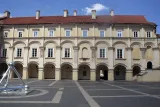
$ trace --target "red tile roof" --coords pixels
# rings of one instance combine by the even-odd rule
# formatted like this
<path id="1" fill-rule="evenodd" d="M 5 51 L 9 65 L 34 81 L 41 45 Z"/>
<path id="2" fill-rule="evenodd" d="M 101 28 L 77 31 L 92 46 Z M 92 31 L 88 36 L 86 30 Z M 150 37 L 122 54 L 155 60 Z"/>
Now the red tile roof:
<path id="1" fill-rule="evenodd" d="M 96 19 L 92 19 L 91 16 L 69 16 L 65 17 L 61 16 L 41 16 L 40 19 L 37 20 L 36 17 L 19 17 L 7 18 L 3 19 L 3 24 L 9 25 L 12 24 L 17 24 L 15 25 L 20 24 L 59 24 L 76 23 L 100 23 L 117 24 L 141 24 L 156 25 L 155 23 L 149 22 L 148 22 L 144 16 L 138 15 L 117 15 L 113 16 L 107 15 L 100 15 L 99 17 L 98 15 Z"/>

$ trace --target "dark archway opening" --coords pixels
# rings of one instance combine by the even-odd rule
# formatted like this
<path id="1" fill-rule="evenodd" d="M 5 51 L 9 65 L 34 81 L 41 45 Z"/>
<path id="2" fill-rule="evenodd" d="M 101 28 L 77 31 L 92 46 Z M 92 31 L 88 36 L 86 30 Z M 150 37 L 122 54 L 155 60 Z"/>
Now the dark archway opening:
<path id="1" fill-rule="evenodd" d="M 80 67 L 79 65 L 78 74 L 78 79 L 81 80 L 90 80 L 90 67 L 87 65 L 81 65 Z"/>
<path id="2" fill-rule="evenodd" d="M 31 63 L 33 64 L 29 64 L 28 71 L 28 77 L 31 78 L 38 78 L 38 65 L 36 64 Z"/>
<path id="3" fill-rule="evenodd" d="M 108 80 L 108 67 L 104 65 L 99 65 L 98 67 L 97 65 L 96 72 L 96 79 L 98 80 L 103 79 L 104 80 Z"/>
<path id="4" fill-rule="evenodd" d="M 8 65 L 5 63 L 0 63 L 0 77 L 1 79 L 4 73 L 5 73 L 8 68 Z"/>
<path id="5" fill-rule="evenodd" d="M 147 64 L 147 69 L 152 69 L 152 62 L 149 61 Z"/>
<path id="6" fill-rule="evenodd" d="M 55 79 L 55 66 L 52 64 L 46 64 L 44 68 L 44 79 Z"/>
<path id="7" fill-rule="evenodd" d="M 15 66 L 16 69 L 22 78 L 23 75 L 23 65 L 19 63 L 16 63 Z M 13 72 L 13 78 L 18 78 L 16 74 Z"/>
<path id="8" fill-rule="evenodd" d="M 63 66 L 62 64 L 61 71 L 61 78 L 64 79 L 72 79 L 72 66 L 68 64 L 64 64 Z"/>
<path id="9" fill-rule="evenodd" d="M 134 66 L 133 69 L 133 77 L 137 75 L 141 72 L 141 70 L 139 66 Z"/>
<path id="10" fill-rule="evenodd" d="M 126 68 L 124 66 L 118 65 L 119 66 L 115 67 L 114 72 L 114 80 L 125 80 L 126 76 Z"/>

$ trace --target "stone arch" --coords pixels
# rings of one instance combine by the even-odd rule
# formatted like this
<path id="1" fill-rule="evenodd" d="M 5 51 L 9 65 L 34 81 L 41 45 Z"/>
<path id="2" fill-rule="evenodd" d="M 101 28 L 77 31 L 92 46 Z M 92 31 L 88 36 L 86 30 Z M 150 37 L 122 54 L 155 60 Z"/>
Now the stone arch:
<path id="1" fill-rule="evenodd" d="M 36 62 L 32 62 L 34 61 L 28 63 L 28 78 L 38 78 L 38 63 Z"/>
<path id="2" fill-rule="evenodd" d="M 5 73 L 8 68 L 8 66 L 6 62 L 1 62 L 0 65 L 0 79 L 1 79 L 4 73 Z"/>
<path id="3" fill-rule="evenodd" d="M 133 77 L 137 75 L 141 72 L 141 66 L 138 64 L 136 64 L 132 66 L 133 72 Z"/>
<path id="4" fill-rule="evenodd" d="M 86 65 L 90 67 L 90 64 L 86 62 L 83 62 L 79 64 L 78 67 L 78 68 L 82 65 Z"/>
<path id="5" fill-rule="evenodd" d="M 132 47 L 133 49 L 134 45 L 138 45 L 141 49 L 143 46 L 140 42 L 133 42 L 130 47 Z"/>
<path id="6" fill-rule="evenodd" d="M 45 65 L 44 66 L 48 64 L 52 64 L 52 65 L 56 66 L 56 64 L 52 62 L 47 62 L 43 64 Z"/>
<path id="7" fill-rule="evenodd" d="M 45 63 L 44 66 L 44 79 L 55 79 L 55 64 L 53 63 L 47 62 L 49 63 Z"/>
<path id="8" fill-rule="evenodd" d="M 72 74 L 73 68 L 71 63 L 64 63 L 62 64 L 61 65 L 61 79 L 72 79 Z"/>
<path id="9" fill-rule="evenodd" d="M 126 68 L 123 64 L 119 64 L 115 66 L 114 71 L 114 80 L 125 80 L 126 76 Z"/>
<path id="10" fill-rule="evenodd" d="M 28 46 L 29 44 L 29 46 L 33 44 L 39 44 L 37 45 L 41 46 L 41 43 L 38 41 L 32 41 L 30 42 L 29 42 Z"/>
<path id="11" fill-rule="evenodd" d="M 61 46 L 66 43 L 71 43 L 74 47 L 75 45 L 75 43 L 73 41 L 69 40 L 64 40 L 66 41 L 61 42 L 60 46 Z"/>
<path id="12" fill-rule="evenodd" d="M 63 65 L 69 64 L 68 65 L 72 66 L 73 69 L 73 64 L 69 62 L 64 62 L 61 64 L 61 68 Z"/>
<path id="13" fill-rule="evenodd" d="M 89 41 L 82 41 L 78 43 L 78 48 L 81 44 L 86 43 L 90 45 L 90 47 L 94 45 Z"/>
<path id="14" fill-rule="evenodd" d="M 114 68 L 118 66 L 124 66 L 127 70 L 127 65 L 122 63 L 117 63 L 119 64 L 115 64 L 114 67 Z"/>
<path id="15" fill-rule="evenodd" d="M 153 48 L 155 46 L 154 43 L 150 42 L 146 42 L 144 45 L 146 49 L 148 47 L 146 46 L 151 46 Z"/>
<path id="16" fill-rule="evenodd" d="M 52 41 L 48 40 L 50 41 L 45 41 L 44 46 L 45 48 L 47 44 L 52 43 L 56 45 L 54 46 L 58 46 L 58 44 L 54 41 Z"/>
<path id="17" fill-rule="evenodd" d="M 23 63 L 19 61 L 16 61 L 14 64 L 14 65 L 16 69 L 22 78 L 23 76 Z M 16 74 L 13 72 L 12 75 L 13 78 L 18 78 Z"/>
<path id="18" fill-rule="evenodd" d="M 113 47 L 118 44 L 124 44 L 126 48 L 127 47 L 129 46 L 123 41 L 117 41 L 113 43 Z"/>
<path id="19" fill-rule="evenodd" d="M 23 42 L 21 41 L 17 41 L 13 43 L 13 47 L 14 47 L 18 44 L 24 44 L 25 47 L 27 45 Z"/>
<path id="20" fill-rule="evenodd" d="M 107 64 L 104 63 L 100 63 L 96 65 L 96 80 L 105 79 L 103 80 L 108 80 L 108 68 Z"/>
<path id="21" fill-rule="evenodd" d="M 96 42 L 95 46 L 96 46 L 100 44 L 106 44 L 109 48 L 110 46 L 110 44 L 108 42 L 104 41 L 99 41 L 97 42 Z"/>
<path id="22" fill-rule="evenodd" d="M 7 41 L 5 41 L 1 43 L 2 46 L 6 44 L 8 44 L 10 48 L 11 46 L 11 44 Z"/>
<path id="23" fill-rule="evenodd" d="M 89 80 L 90 78 L 90 66 L 86 65 L 88 64 L 82 63 L 84 64 L 80 64 L 78 68 L 78 79 L 81 80 Z"/>

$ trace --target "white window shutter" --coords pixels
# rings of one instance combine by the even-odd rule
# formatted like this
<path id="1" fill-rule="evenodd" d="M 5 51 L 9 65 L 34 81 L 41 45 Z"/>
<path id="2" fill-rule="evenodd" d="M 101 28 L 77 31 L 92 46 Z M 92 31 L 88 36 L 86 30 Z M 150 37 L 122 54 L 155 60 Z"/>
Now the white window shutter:
<path id="1" fill-rule="evenodd" d="M 71 51 L 72 53 L 71 47 L 70 50 L 70 58 L 72 58 L 72 56 Z"/>
<path id="2" fill-rule="evenodd" d="M 107 49 L 105 47 L 105 58 L 107 58 Z"/>
<path id="3" fill-rule="evenodd" d="M 54 53 L 54 47 L 53 50 L 53 58 L 55 56 Z"/>
<path id="4" fill-rule="evenodd" d="M 124 49 L 122 49 L 122 56 L 124 59 Z"/>

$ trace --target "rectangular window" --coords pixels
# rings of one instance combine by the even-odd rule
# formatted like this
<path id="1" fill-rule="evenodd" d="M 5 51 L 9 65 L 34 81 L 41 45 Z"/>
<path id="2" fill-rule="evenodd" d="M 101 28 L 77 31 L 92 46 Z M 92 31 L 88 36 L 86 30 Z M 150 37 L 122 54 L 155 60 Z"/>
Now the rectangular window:
<path id="1" fill-rule="evenodd" d="M 123 35 L 122 34 L 122 30 L 118 30 L 117 33 L 117 37 L 122 37 Z"/>
<path id="2" fill-rule="evenodd" d="M 32 57 L 37 57 L 37 48 L 32 48 Z"/>
<path id="3" fill-rule="evenodd" d="M 53 57 L 53 48 L 48 48 L 48 57 Z"/>
<path id="4" fill-rule="evenodd" d="M 100 51 L 98 52 L 100 52 L 99 56 L 101 57 L 99 58 L 106 58 L 106 49 L 100 49 Z"/>
<path id="5" fill-rule="evenodd" d="M 22 37 L 23 36 L 23 32 L 21 31 L 18 32 L 18 37 Z"/>
<path id="6" fill-rule="evenodd" d="M 139 32 L 135 31 L 134 30 L 133 35 L 136 39 L 138 37 L 138 33 Z"/>
<path id="7" fill-rule="evenodd" d="M 66 30 L 65 32 L 65 36 L 68 37 L 72 36 L 71 35 L 71 30 Z"/>
<path id="8" fill-rule="evenodd" d="M 149 31 L 147 31 L 147 38 L 150 38 L 151 36 L 151 32 Z"/>
<path id="9" fill-rule="evenodd" d="M 68 58 L 70 57 L 70 48 L 65 48 L 65 56 L 63 57 Z"/>
<path id="10" fill-rule="evenodd" d="M 53 37 L 54 35 L 54 30 L 49 30 L 49 37 Z"/>
<path id="11" fill-rule="evenodd" d="M 17 57 L 21 57 L 22 55 L 22 49 L 21 48 L 17 48 Z"/>
<path id="12" fill-rule="evenodd" d="M 7 49 L 2 49 L 2 57 L 6 57 L 7 55 Z"/>
<path id="13" fill-rule="evenodd" d="M 33 35 L 34 37 L 38 37 L 38 31 L 33 31 Z"/>
<path id="14" fill-rule="evenodd" d="M 82 30 L 82 35 L 83 37 L 87 37 L 88 35 L 88 30 Z"/>
<path id="15" fill-rule="evenodd" d="M 4 35 L 5 38 L 8 37 L 8 31 L 6 31 L 5 30 Z"/>
<path id="16" fill-rule="evenodd" d="M 117 58 L 119 59 L 123 58 L 123 49 L 117 49 Z"/>
<path id="17" fill-rule="evenodd" d="M 104 30 L 100 30 L 100 37 L 105 37 L 105 31 Z"/>

